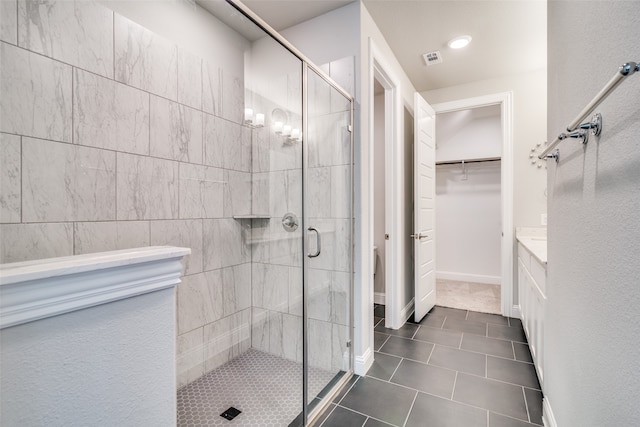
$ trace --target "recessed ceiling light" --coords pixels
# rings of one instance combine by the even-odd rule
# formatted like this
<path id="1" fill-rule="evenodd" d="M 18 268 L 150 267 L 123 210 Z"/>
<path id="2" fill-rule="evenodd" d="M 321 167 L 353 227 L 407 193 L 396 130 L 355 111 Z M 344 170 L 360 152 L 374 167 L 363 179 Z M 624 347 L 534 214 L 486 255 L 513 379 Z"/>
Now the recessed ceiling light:
<path id="1" fill-rule="evenodd" d="M 462 36 L 456 37 L 451 40 L 448 42 L 448 46 L 453 49 L 459 49 L 464 47 L 468 45 L 472 39 L 472 37 L 468 35 L 464 35 Z"/>

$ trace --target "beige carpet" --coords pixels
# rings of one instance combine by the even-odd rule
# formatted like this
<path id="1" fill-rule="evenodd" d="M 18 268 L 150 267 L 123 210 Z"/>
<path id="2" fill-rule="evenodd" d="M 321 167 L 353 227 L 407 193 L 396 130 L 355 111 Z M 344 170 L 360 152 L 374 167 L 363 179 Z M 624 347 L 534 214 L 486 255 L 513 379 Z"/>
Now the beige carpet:
<path id="1" fill-rule="evenodd" d="M 438 279 L 436 282 L 436 304 L 440 306 L 476 311 L 486 313 L 501 314 L 501 290 L 499 285 L 494 285 Z"/>

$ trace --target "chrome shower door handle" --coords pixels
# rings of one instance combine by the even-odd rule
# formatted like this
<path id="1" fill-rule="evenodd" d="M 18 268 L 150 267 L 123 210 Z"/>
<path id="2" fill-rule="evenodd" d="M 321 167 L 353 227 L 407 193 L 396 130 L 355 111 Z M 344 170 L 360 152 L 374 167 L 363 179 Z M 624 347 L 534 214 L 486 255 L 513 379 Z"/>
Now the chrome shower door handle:
<path id="1" fill-rule="evenodd" d="M 310 227 L 309 226 L 308 231 L 312 231 L 316 233 L 316 252 L 312 254 L 313 253 L 309 253 L 307 257 L 312 258 L 319 256 L 321 252 L 321 239 L 319 231 L 315 228 L 314 227 Z"/>

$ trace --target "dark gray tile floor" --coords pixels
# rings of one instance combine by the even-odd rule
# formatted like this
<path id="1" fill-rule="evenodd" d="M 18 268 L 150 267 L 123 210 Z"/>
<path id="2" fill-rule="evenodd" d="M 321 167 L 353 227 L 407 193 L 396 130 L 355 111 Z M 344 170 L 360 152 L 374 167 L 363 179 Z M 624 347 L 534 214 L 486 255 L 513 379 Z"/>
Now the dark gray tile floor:
<path id="1" fill-rule="evenodd" d="M 521 323 L 518 319 L 436 306 L 419 324 L 409 323 L 399 330 L 384 329 L 384 306 L 375 306 L 375 362 L 365 377 L 354 377 L 323 415 L 320 427 L 379 427 L 383 426 L 412 427 L 425 426 L 448 427 L 533 427 L 542 425 L 542 395 Z"/>

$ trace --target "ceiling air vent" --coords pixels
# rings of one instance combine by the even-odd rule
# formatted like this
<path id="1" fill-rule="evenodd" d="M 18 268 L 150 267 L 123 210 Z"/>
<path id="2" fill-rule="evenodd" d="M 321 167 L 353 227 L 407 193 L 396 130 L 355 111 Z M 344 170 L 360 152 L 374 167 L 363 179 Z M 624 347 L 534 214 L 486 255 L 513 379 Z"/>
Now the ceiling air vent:
<path id="1" fill-rule="evenodd" d="M 431 51 L 433 52 L 428 52 L 424 54 L 423 53 L 423 58 L 427 66 L 438 64 L 443 62 L 441 54 L 439 51 Z"/>

